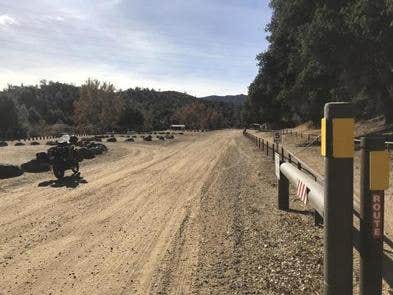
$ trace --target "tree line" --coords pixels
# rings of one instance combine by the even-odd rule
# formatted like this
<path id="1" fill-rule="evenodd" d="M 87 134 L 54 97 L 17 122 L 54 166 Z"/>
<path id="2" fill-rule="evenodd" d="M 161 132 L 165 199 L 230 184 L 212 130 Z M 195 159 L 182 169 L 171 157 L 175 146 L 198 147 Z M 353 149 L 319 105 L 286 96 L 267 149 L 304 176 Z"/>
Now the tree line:
<path id="1" fill-rule="evenodd" d="M 124 90 L 118 90 L 110 83 L 90 79 L 80 86 L 42 80 L 38 86 L 9 86 L 0 93 L 0 138 L 22 138 L 28 136 L 53 135 L 66 132 L 71 133 L 75 132 L 98 133 L 110 131 L 117 131 L 121 132 L 129 130 L 141 131 L 160 130 L 166 129 L 172 124 L 186 124 L 188 128 L 199 129 L 215 129 L 242 126 L 241 111 L 241 106 L 229 103 L 219 102 L 213 102 L 197 98 L 187 94 L 173 91 L 157 91 L 153 89 L 135 88 Z"/>
<path id="2" fill-rule="evenodd" d="M 328 101 L 345 101 L 354 102 L 356 118 L 368 118 L 378 115 L 383 115 L 388 123 L 393 122 L 393 1 L 387 0 L 271 0 L 270 5 L 273 11 L 272 19 L 267 27 L 269 46 L 267 50 L 257 56 L 259 72 L 249 87 L 249 93 L 244 109 L 244 119 L 248 122 L 279 122 L 286 125 L 307 121 L 318 122 L 322 116 L 323 106 Z"/>

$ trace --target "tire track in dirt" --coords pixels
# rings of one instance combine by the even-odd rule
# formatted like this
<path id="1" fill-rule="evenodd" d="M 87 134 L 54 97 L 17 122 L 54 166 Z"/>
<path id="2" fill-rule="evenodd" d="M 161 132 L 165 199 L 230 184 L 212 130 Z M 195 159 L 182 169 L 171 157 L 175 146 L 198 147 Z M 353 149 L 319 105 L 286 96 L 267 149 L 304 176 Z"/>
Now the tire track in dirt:
<path id="1" fill-rule="evenodd" d="M 45 293 L 60 294 L 102 294 L 131 293 L 146 294 L 149 290 L 154 272 L 187 213 L 188 204 L 199 195 L 200 189 L 225 146 L 227 141 L 233 137 L 236 131 L 226 131 L 191 137 L 169 145 L 123 145 L 133 157 L 125 155 L 116 158 L 112 161 L 107 157 L 108 162 L 93 162 L 81 170 L 88 183 L 79 185 L 76 189 L 44 187 L 37 186 L 42 179 L 32 178 L 33 183 L 25 181 L 8 186 L 1 184 L 5 191 L 0 193 L 1 202 L 0 207 L 0 266 L 2 270 L 0 277 L 0 288 L 13 294 L 41 294 Z"/>

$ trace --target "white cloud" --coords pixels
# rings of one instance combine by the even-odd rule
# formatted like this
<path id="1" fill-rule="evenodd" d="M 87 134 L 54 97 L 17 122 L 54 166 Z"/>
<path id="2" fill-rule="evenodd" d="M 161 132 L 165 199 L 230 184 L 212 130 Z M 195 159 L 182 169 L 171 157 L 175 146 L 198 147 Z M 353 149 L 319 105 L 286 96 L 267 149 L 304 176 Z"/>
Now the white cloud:
<path id="1" fill-rule="evenodd" d="M 244 93 L 257 71 L 254 59 L 263 44 L 264 31 L 258 32 L 253 22 L 260 24 L 260 16 L 252 12 L 247 5 L 233 8 L 229 7 L 224 0 L 190 0 L 185 2 L 177 0 L 134 0 L 130 1 L 118 0 L 24 0 L 9 2 L 0 0 L 0 90 L 8 84 L 34 84 L 43 79 L 80 84 L 90 77 L 112 82 L 118 87 L 125 88 L 137 86 L 166 90 L 170 89 L 184 91 L 195 95 Z M 225 9 L 218 17 L 216 11 Z M 246 16 L 250 21 L 243 21 Z"/>
<path id="2" fill-rule="evenodd" d="M 18 23 L 15 18 L 12 17 L 6 14 L 2 14 L 1 16 L 0 14 L 0 27 L 8 27 L 12 25 L 18 24 Z"/>

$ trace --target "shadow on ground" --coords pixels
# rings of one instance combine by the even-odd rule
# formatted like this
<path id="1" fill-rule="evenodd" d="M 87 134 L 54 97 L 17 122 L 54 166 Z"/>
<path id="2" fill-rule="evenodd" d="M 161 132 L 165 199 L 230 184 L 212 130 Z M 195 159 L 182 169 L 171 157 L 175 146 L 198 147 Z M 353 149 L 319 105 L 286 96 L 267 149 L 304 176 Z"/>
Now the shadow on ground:
<path id="1" fill-rule="evenodd" d="M 40 187 L 48 187 L 48 186 L 56 188 L 60 187 L 75 188 L 81 184 L 85 184 L 88 183 L 84 178 L 79 175 L 81 174 L 76 174 L 71 176 L 67 176 L 61 179 L 51 180 L 42 182 L 37 185 Z"/>
<path id="2" fill-rule="evenodd" d="M 286 212 L 293 213 L 303 215 L 309 216 L 313 215 L 313 212 L 312 212 L 308 210 L 299 210 L 290 208 L 286 210 L 288 211 Z"/>

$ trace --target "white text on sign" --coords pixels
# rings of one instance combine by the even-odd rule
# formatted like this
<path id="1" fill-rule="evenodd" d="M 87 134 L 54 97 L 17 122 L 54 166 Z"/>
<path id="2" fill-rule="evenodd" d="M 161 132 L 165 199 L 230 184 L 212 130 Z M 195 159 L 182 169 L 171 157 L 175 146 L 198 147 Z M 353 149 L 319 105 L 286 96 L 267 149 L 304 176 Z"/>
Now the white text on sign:
<path id="1" fill-rule="evenodd" d="M 382 218 L 383 214 L 382 210 L 383 206 L 382 201 L 383 200 L 381 195 L 379 194 L 374 194 L 372 197 L 372 217 L 373 215 L 372 222 L 372 230 L 373 238 L 376 239 L 380 239 L 382 236 L 383 221 Z"/>

